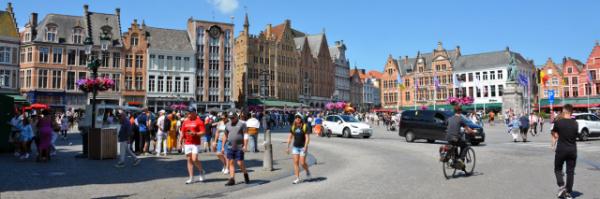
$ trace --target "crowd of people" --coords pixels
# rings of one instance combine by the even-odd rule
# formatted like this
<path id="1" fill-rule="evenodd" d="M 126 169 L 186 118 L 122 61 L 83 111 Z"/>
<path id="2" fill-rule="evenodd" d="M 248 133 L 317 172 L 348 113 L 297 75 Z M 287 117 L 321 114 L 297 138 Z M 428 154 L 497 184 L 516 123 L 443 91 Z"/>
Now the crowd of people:
<path id="1" fill-rule="evenodd" d="M 64 113 L 58 112 L 54 113 L 50 110 L 46 110 L 27 112 L 16 110 L 15 111 L 9 123 L 11 130 L 9 138 L 9 142 L 15 146 L 15 150 L 14 155 L 21 160 L 27 160 L 35 153 L 37 162 L 46 162 L 50 160 L 52 156 L 56 156 L 56 150 L 55 143 L 60 136 L 64 141 L 68 141 L 67 136 L 68 130 L 73 127 L 73 122 L 76 115 L 71 112 Z"/>

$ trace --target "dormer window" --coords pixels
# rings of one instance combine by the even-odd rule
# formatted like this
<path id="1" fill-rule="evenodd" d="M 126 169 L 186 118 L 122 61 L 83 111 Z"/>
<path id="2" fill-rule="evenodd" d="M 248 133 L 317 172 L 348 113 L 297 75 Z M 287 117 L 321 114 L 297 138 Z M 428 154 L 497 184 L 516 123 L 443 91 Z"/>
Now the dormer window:
<path id="1" fill-rule="evenodd" d="M 569 74 L 572 73 L 572 68 L 570 66 L 567 70 Z"/>
<path id="2" fill-rule="evenodd" d="M 77 27 L 73 29 L 73 33 L 72 40 L 74 44 L 82 44 L 83 40 L 82 37 L 83 39 L 83 29 L 79 27 Z"/>
<path id="3" fill-rule="evenodd" d="M 54 25 L 48 25 L 46 28 L 46 38 L 45 36 L 46 41 L 52 42 L 56 42 L 57 40 L 57 27 Z"/>
<path id="4" fill-rule="evenodd" d="M 130 42 L 131 46 L 137 46 L 139 41 L 138 35 L 136 34 L 132 34 L 132 36 Z"/>
<path id="5" fill-rule="evenodd" d="M 24 41 L 31 41 L 31 32 L 26 32 L 24 36 Z"/>

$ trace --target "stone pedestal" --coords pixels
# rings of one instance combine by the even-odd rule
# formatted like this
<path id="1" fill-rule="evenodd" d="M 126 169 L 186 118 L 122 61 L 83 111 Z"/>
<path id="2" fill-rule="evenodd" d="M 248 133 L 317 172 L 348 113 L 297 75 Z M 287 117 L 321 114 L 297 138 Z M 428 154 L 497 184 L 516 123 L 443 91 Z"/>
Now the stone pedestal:
<path id="1" fill-rule="evenodd" d="M 524 113 L 523 104 L 524 102 L 523 93 L 522 89 L 518 88 L 521 86 L 518 83 L 514 82 L 507 82 L 503 92 L 502 100 L 502 109 L 503 113 L 508 110 L 512 109 L 513 110 L 515 114 L 520 114 Z"/>

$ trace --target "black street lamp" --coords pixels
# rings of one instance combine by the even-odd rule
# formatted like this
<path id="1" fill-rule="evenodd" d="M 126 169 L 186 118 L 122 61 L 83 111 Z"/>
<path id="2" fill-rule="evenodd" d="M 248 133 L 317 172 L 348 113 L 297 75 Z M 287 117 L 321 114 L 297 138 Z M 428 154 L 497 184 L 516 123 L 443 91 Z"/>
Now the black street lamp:
<path id="1" fill-rule="evenodd" d="M 98 69 L 101 63 L 99 58 L 91 56 L 94 43 L 91 37 L 87 37 L 84 42 L 85 48 L 85 53 L 88 58 L 89 62 L 87 66 L 92 72 L 92 79 L 95 81 L 98 77 Z M 103 29 L 100 38 L 101 50 L 102 54 L 99 56 L 104 56 L 110 45 L 111 39 L 110 34 L 108 29 Z M 92 121 L 91 128 L 95 130 L 96 124 L 96 99 L 98 91 L 97 86 L 92 86 L 92 113 L 91 117 Z"/>

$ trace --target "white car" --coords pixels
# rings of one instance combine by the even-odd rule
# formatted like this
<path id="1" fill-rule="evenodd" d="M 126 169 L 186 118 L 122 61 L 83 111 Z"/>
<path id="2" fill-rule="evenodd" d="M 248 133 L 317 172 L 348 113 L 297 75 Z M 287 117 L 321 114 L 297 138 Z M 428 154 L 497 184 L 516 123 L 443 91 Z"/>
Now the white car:
<path id="1" fill-rule="evenodd" d="M 328 115 L 323 122 L 324 130 L 334 135 L 342 136 L 348 138 L 355 136 L 366 138 L 370 138 L 373 133 L 373 129 L 367 124 L 361 122 L 357 120 L 352 116 L 346 115 Z"/>
<path id="2" fill-rule="evenodd" d="M 589 113 L 576 113 L 572 115 L 575 117 L 575 118 L 578 124 L 578 136 L 579 140 L 583 141 L 587 141 L 589 137 L 591 137 L 600 136 L 600 118 L 593 114 Z"/>

